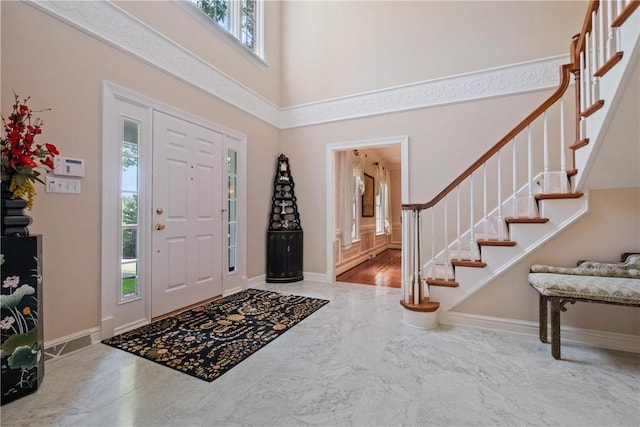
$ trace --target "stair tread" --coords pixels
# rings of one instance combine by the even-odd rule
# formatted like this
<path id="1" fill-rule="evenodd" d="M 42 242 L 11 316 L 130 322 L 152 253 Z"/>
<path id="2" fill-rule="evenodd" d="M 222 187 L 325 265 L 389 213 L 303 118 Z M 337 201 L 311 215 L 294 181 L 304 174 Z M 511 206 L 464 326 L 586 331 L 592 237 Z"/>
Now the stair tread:
<path id="1" fill-rule="evenodd" d="M 427 297 L 421 300 L 420 304 L 407 303 L 403 300 L 400 301 L 401 305 L 405 308 L 411 311 L 422 312 L 432 312 L 436 311 L 439 307 L 439 302 L 432 301 Z M 411 294 L 409 300 L 413 300 Z"/>
<path id="2" fill-rule="evenodd" d="M 517 224 L 515 223 L 525 224 L 547 223 L 550 220 L 548 218 L 534 217 L 508 217 L 504 219 L 506 222 L 512 224 L 510 223 Z"/>
<path id="3" fill-rule="evenodd" d="M 517 244 L 515 241 L 505 240 L 499 240 L 495 239 L 483 240 L 481 239 L 476 242 L 478 245 L 491 246 L 514 246 Z"/>
<path id="4" fill-rule="evenodd" d="M 583 147 L 588 145 L 589 143 L 589 138 L 585 138 L 572 144 L 568 147 L 569 149 L 576 150 Z"/>
<path id="5" fill-rule="evenodd" d="M 431 286 L 453 287 L 458 287 L 459 283 L 453 279 L 431 278 L 426 278 L 426 283 Z"/>
<path id="6" fill-rule="evenodd" d="M 579 198 L 583 196 L 583 192 L 578 192 L 574 193 L 540 193 L 535 195 L 535 199 L 539 200 L 560 199 L 574 199 Z"/>
<path id="7" fill-rule="evenodd" d="M 623 59 L 623 52 L 618 51 L 609 58 L 594 74 L 595 77 L 602 77 L 619 62 Z"/>
<path id="8" fill-rule="evenodd" d="M 452 260 L 451 263 L 453 266 L 468 267 L 476 267 L 481 268 L 486 267 L 487 264 L 481 261 L 461 260 Z"/>

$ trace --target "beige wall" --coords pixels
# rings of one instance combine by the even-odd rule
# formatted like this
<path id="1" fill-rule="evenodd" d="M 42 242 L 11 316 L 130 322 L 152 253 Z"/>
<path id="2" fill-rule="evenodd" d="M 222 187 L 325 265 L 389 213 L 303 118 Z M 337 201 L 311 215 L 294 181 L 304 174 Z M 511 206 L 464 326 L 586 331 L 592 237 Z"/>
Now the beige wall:
<path id="1" fill-rule="evenodd" d="M 284 1 L 281 6 L 282 40 L 282 107 L 405 84 L 558 55 L 566 55 L 572 36 L 580 31 L 587 3 L 583 1 L 387 1 Z M 526 39 L 526 49 L 521 43 Z"/>
<path id="2" fill-rule="evenodd" d="M 485 287 L 453 310 L 459 312 L 532 321 L 538 321 L 538 293 L 527 283 L 527 273 L 532 264 L 542 264 L 573 267 L 578 260 L 595 260 L 619 262 L 621 253 L 640 250 L 640 187 L 609 190 L 595 190 L 590 193 L 590 208 L 588 213 L 568 229 L 540 248 L 534 251 L 489 285 Z M 640 335 L 640 318 L 637 308 L 584 303 L 567 304 L 568 311 L 562 314 L 562 325 L 636 335 Z"/>
<path id="3" fill-rule="evenodd" d="M 278 130 L 85 34 L 21 2 L 2 2 L 2 113 L 10 110 L 12 88 L 22 97 L 31 96 L 30 106 L 36 109 L 51 107 L 52 111 L 40 113 L 44 121 L 42 140 L 55 143 L 63 155 L 85 159 L 87 174 L 81 181 L 82 195 L 49 194 L 39 185 L 34 209 L 30 213 L 34 221 L 30 232 L 44 235 L 44 310 L 45 340 L 51 340 L 99 325 L 100 308 L 101 216 L 101 193 L 102 95 L 103 81 L 107 80 L 159 101 L 247 135 L 248 153 L 248 236 L 260 236 L 248 240 L 248 277 L 264 274 L 265 239 L 274 162 L 278 154 Z"/>

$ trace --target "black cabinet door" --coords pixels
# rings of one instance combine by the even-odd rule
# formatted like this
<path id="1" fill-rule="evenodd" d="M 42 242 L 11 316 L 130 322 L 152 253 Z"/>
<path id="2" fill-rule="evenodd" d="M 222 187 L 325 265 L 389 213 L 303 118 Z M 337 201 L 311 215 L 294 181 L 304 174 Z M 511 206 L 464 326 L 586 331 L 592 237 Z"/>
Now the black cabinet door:
<path id="1" fill-rule="evenodd" d="M 266 282 L 291 282 L 303 280 L 302 266 L 303 252 L 303 235 L 302 230 L 297 230 L 293 231 L 267 231 L 267 271 Z"/>
<path id="2" fill-rule="evenodd" d="M 1 332 L 2 353 L 1 358 L 1 405 L 36 391 L 40 385 L 44 375 L 44 351 L 42 319 L 43 313 L 41 264 L 42 260 L 42 243 L 40 234 L 29 236 L 1 236 L 0 248 L 3 259 L 0 279 L 3 283 L 1 290 L 3 301 L 0 314 L 4 326 Z"/>

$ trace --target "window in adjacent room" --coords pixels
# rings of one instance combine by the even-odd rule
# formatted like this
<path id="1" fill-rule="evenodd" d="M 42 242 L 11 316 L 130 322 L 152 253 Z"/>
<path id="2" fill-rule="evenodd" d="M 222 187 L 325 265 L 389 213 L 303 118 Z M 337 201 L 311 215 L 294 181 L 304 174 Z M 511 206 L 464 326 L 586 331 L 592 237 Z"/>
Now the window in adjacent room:
<path id="1" fill-rule="evenodd" d="M 360 236 L 360 223 L 359 216 L 361 202 L 360 191 L 359 191 L 361 179 L 359 174 L 355 173 L 353 175 L 353 190 L 352 209 L 352 213 L 351 236 L 352 242 L 359 240 Z"/>
<path id="2" fill-rule="evenodd" d="M 263 46 L 262 42 L 263 4 L 263 0 L 191 0 L 197 7 L 216 23 L 240 42 L 240 44 L 252 52 L 260 58 L 264 58 Z"/>

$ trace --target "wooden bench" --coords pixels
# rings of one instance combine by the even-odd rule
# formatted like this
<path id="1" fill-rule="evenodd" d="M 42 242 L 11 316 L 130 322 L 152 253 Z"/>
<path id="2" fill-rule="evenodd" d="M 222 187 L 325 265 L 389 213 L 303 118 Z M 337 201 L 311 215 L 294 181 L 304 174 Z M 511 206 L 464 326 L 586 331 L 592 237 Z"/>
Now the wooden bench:
<path id="1" fill-rule="evenodd" d="M 547 316 L 549 302 L 551 306 L 551 351 L 554 359 L 560 359 L 561 355 L 560 346 L 560 311 L 566 311 L 566 303 L 585 302 L 640 307 L 640 254 L 628 255 L 624 262 L 618 263 L 606 263 L 590 261 L 582 262 L 578 267 L 569 268 L 541 265 L 533 265 L 527 278 L 531 286 L 539 292 L 539 335 L 542 342 L 547 343 Z"/>

